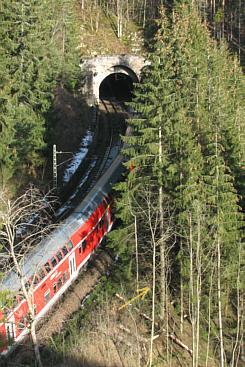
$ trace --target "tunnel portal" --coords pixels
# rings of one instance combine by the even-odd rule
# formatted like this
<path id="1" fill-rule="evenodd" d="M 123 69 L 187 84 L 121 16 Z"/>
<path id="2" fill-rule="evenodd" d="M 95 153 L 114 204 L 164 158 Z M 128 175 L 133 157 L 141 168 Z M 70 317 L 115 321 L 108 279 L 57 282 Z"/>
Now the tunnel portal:
<path id="1" fill-rule="evenodd" d="M 132 96 L 133 83 L 140 82 L 141 74 L 142 69 L 150 63 L 143 56 L 132 54 L 125 55 L 121 54 L 117 55 L 102 55 L 92 58 L 88 58 L 84 59 L 81 65 L 81 70 L 84 74 L 84 84 L 82 88 L 82 92 L 89 106 L 94 106 L 98 104 L 100 96 L 103 98 L 114 96 L 114 98 L 118 99 L 130 100 Z M 112 94 L 112 89 L 115 92 Z"/>
<path id="2" fill-rule="evenodd" d="M 133 81 L 131 77 L 123 73 L 113 73 L 109 75 L 101 82 L 99 90 L 99 97 L 102 99 L 106 99 L 108 100 L 115 99 L 119 101 L 131 101 L 132 97 L 133 85 Z"/>

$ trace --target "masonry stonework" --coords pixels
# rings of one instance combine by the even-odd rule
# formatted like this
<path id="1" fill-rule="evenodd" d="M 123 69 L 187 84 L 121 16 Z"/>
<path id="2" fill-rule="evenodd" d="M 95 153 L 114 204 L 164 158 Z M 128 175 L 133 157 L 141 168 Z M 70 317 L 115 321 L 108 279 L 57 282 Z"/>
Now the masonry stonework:
<path id="1" fill-rule="evenodd" d="M 148 63 L 144 57 L 139 55 L 127 54 L 129 55 L 104 55 L 98 56 L 94 58 L 85 58 L 80 66 L 83 73 L 85 77 L 85 82 L 82 91 L 85 96 L 87 103 L 91 106 L 96 105 L 99 101 L 99 90 L 101 82 L 109 75 L 115 73 L 122 73 L 127 75 L 131 78 L 133 82 L 139 82 L 142 69 Z"/>

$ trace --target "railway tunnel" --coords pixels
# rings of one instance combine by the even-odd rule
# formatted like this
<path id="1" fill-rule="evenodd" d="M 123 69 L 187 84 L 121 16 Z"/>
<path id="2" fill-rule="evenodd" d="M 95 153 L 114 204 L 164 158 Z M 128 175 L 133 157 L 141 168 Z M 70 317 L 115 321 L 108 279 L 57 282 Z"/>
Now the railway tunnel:
<path id="1" fill-rule="evenodd" d="M 100 103 L 99 102 L 100 98 L 108 99 L 115 98 L 116 100 L 127 101 L 131 101 L 134 83 L 140 82 L 142 69 L 149 63 L 143 56 L 133 54 L 123 55 L 102 55 L 91 58 L 84 59 L 81 65 L 81 70 L 84 75 L 84 85 L 82 89 L 83 95 L 89 106 L 94 106 Z"/>
<path id="2" fill-rule="evenodd" d="M 134 77 L 134 80 L 129 76 L 123 73 L 113 73 L 109 75 L 101 82 L 99 89 L 99 98 L 102 99 L 108 99 L 106 100 L 114 99 L 125 102 L 131 101 L 132 97 L 133 89 L 133 84 L 136 80 Z"/>

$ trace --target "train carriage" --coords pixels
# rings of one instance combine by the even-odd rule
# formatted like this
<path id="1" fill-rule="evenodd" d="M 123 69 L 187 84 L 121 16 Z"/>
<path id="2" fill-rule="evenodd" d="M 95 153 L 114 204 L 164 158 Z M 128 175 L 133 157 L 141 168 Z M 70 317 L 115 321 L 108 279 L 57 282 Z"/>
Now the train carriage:
<path id="1" fill-rule="evenodd" d="M 122 163 L 122 157 L 119 155 L 81 203 L 76 207 L 71 215 L 44 241 L 39 244 L 28 256 L 23 266 L 23 272 L 25 279 L 26 288 L 31 292 L 36 322 L 44 315 L 59 298 L 70 285 L 78 275 L 80 270 L 88 260 L 95 249 L 100 243 L 105 235 L 111 229 L 113 222 L 111 214 L 111 201 L 108 196 L 111 190 L 111 184 L 117 180 L 121 173 L 123 168 Z M 2 283 L 1 290 L 8 290 L 14 294 L 14 300 L 12 311 L 5 316 L 5 321 L 0 324 L 0 331 L 3 343 L 10 346 L 2 346 L 1 353 L 6 355 L 13 347 L 13 346 L 20 342 L 29 331 L 28 326 L 28 306 L 26 300 L 21 295 L 21 287 L 19 278 L 15 272 L 11 271 Z M 3 322 L 4 316 L 3 311 L 0 315 Z"/>

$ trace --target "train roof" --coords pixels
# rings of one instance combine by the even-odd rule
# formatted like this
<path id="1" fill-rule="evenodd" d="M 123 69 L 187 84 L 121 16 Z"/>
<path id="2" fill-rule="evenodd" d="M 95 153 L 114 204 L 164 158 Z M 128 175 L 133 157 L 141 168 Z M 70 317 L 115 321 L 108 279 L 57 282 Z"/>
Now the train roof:
<path id="1" fill-rule="evenodd" d="M 111 184 L 115 183 L 123 169 L 122 162 L 122 158 L 119 154 L 107 170 L 88 194 L 74 210 L 72 214 L 61 224 L 59 228 L 55 230 L 44 240 L 27 255 L 26 260 L 22 268 L 26 282 L 30 276 L 31 277 L 40 265 L 44 265 L 58 250 L 59 248 L 63 246 L 65 242 L 68 242 L 73 233 L 77 231 L 91 216 L 107 194 L 111 191 Z M 16 292 L 20 287 L 20 281 L 18 276 L 14 270 L 11 270 L 0 286 L 0 289 L 7 289 Z"/>

